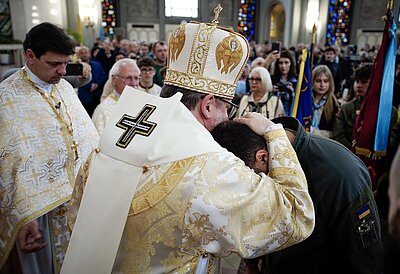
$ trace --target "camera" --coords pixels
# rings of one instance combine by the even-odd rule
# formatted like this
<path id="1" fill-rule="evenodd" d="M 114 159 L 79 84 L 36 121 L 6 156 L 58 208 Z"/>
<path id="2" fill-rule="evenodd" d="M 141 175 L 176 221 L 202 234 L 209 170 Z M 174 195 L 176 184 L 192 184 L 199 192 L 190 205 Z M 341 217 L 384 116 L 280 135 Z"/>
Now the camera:
<path id="1" fill-rule="evenodd" d="M 285 92 L 286 90 L 286 84 L 282 83 L 283 82 L 279 82 L 277 83 L 278 91 L 281 92 Z"/>
<path id="2" fill-rule="evenodd" d="M 278 51 L 279 54 L 280 52 L 280 44 L 281 46 L 280 42 L 273 42 L 272 45 L 272 49 L 271 47 L 272 51 Z"/>
<path id="3" fill-rule="evenodd" d="M 284 83 L 280 81 L 280 82 L 277 83 L 278 90 L 277 92 L 277 96 L 281 98 L 285 98 L 290 96 L 288 91 L 287 84 Z"/>
<path id="4" fill-rule="evenodd" d="M 82 75 L 83 73 L 83 65 L 79 63 L 68 63 L 66 67 L 66 75 Z"/>

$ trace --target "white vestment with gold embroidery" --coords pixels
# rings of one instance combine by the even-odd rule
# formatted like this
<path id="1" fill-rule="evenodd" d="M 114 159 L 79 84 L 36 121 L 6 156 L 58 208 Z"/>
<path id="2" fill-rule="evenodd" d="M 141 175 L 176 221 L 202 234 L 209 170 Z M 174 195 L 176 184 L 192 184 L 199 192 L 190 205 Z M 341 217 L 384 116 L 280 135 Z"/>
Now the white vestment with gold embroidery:
<path id="1" fill-rule="evenodd" d="M 307 190 L 305 177 L 293 149 L 280 125 L 273 126 L 265 136 L 270 155 L 270 178 L 264 174 L 257 175 L 239 159 L 218 145 L 209 133 L 181 103 L 176 103 L 177 95 L 169 99 L 159 98 L 136 91 L 125 90 L 102 137 L 99 153 L 86 163 L 83 173 L 76 183 L 72 199 L 71 222 L 77 218 L 62 273 L 70 273 L 83 269 L 91 273 L 195 273 L 201 255 L 208 255 L 207 273 L 219 272 L 219 259 L 234 252 L 245 258 L 254 257 L 290 246 L 311 235 L 314 224 L 313 204 Z M 116 129 L 121 117 L 128 113 L 135 118 L 146 102 L 157 107 L 160 101 L 168 100 L 169 111 L 168 115 L 155 111 L 146 120 L 158 124 L 149 136 L 135 136 L 124 152 L 116 144 L 124 130 Z M 124 193 L 118 187 L 123 180 L 132 185 L 137 184 L 134 190 L 126 189 L 133 196 L 127 199 L 128 205 L 121 205 L 120 201 Z M 116 227 L 114 217 L 107 215 L 113 206 L 124 210 L 122 228 Z M 96 173 L 96 178 L 101 178 L 100 173 L 107 177 L 108 193 L 101 193 L 98 189 L 103 187 L 92 173 Z M 138 183 L 126 176 L 133 168 L 138 170 Z M 99 167 L 98 163 L 105 158 L 111 158 L 120 164 L 109 163 Z M 107 256 L 112 256 L 110 268 L 97 267 L 108 260 Z M 90 207 L 99 214 L 96 218 L 82 207 Z M 116 247 L 108 240 L 119 233 Z M 99 226 L 104 226 L 105 234 L 95 235 Z M 93 206 L 84 202 L 91 197 Z M 97 253 L 92 257 L 85 256 L 92 253 Z M 78 225 L 80 233 L 75 233 Z M 115 252 L 108 251 L 115 248 Z"/>
<path id="2" fill-rule="evenodd" d="M 150 88 L 147 88 L 143 87 L 139 84 L 137 89 L 148 93 L 151 94 L 158 96 L 160 95 L 161 91 L 162 88 L 158 85 L 154 83 Z"/>
<path id="3" fill-rule="evenodd" d="M 20 70 L 0 84 L 0 181 L 1 189 L 0 226 L 0 269 L 4 265 L 15 242 L 18 232 L 23 225 L 47 213 L 51 213 L 49 219 L 51 232 L 54 269 L 58 272 L 64 257 L 69 238 L 69 232 L 66 226 L 66 208 L 63 204 L 70 199 L 76 175 L 82 162 L 98 144 L 99 138 L 91 120 L 82 106 L 71 85 L 63 79 L 55 87 L 58 100 L 63 103 L 57 106 L 62 115 L 67 118 L 67 110 L 71 119 L 73 131 L 71 138 L 68 134 L 67 129 L 57 120 L 52 108 L 39 92 L 23 78 L 23 74 Z M 42 82 L 26 67 L 27 75 L 45 93 L 49 92 L 48 86 L 53 86 Z M 72 137 L 78 145 L 77 149 L 78 157 L 76 160 L 70 142 Z"/>
<path id="4" fill-rule="evenodd" d="M 96 108 L 92 116 L 92 120 L 99 134 L 99 136 L 101 136 L 105 127 L 107 122 L 109 119 L 117 103 L 120 96 L 114 89 L 113 93 L 106 97 L 103 102 L 100 103 Z"/>

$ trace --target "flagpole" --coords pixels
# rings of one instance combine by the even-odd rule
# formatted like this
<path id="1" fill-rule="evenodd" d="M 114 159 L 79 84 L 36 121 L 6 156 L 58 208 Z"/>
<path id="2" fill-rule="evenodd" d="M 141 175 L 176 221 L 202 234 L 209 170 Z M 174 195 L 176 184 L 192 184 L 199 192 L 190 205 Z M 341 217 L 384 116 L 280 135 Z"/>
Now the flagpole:
<path id="1" fill-rule="evenodd" d="M 367 166 L 371 177 L 373 191 L 377 188 L 378 182 L 386 170 L 384 167 L 387 156 L 391 148 L 390 138 L 392 117 L 392 105 L 393 87 L 395 76 L 396 49 L 397 49 L 395 33 L 396 33 L 396 24 L 395 24 L 392 10 L 393 6 L 393 0 L 387 1 L 387 9 L 386 14 L 383 18 L 385 21 L 381 45 L 374 62 L 373 70 L 365 97 L 362 104 L 353 129 L 353 150 Z"/>
<path id="2" fill-rule="evenodd" d="M 386 14 L 383 19 L 386 21 L 390 21 L 393 15 L 392 11 L 393 9 L 393 0 L 388 0 L 387 6 L 387 10 Z"/>
<path id="3" fill-rule="evenodd" d="M 387 9 L 388 11 L 392 11 L 393 7 L 393 0 L 388 0 Z"/>
<path id="4" fill-rule="evenodd" d="M 313 52 L 314 46 L 316 43 L 316 33 L 317 27 L 315 23 L 315 21 L 312 28 L 312 36 L 310 48 L 310 68 L 312 72 L 313 67 L 314 57 Z"/>

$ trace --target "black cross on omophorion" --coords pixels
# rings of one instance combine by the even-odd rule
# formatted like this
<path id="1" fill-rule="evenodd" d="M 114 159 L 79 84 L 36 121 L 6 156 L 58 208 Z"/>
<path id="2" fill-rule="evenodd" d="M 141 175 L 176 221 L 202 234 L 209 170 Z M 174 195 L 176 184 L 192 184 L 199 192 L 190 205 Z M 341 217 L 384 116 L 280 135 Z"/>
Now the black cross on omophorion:
<path id="1" fill-rule="evenodd" d="M 116 126 L 125 130 L 119 139 L 116 144 L 118 147 L 125 148 L 127 147 L 137 133 L 138 134 L 144 136 L 149 136 L 153 131 L 158 123 L 146 121 L 149 117 L 154 111 L 156 108 L 156 106 L 146 104 L 136 117 L 133 117 L 129 115 L 125 114 L 121 118 L 116 125 Z"/>

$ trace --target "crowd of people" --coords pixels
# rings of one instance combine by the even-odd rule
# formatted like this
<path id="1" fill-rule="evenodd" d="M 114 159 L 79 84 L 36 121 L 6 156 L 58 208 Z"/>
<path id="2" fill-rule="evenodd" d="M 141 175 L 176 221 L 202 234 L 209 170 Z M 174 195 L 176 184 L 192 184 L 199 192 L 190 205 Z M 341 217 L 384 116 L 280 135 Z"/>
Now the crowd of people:
<path id="1" fill-rule="evenodd" d="M 396 67 L 388 152 L 385 169 L 380 169 L 377 184 L 373 183 L 368 169 L 354 152 L 354 129 L 372 74 L 375 51 L 367 47 L 349 58 L 336 46 L 315 47 L 312 62 L 312 114 L 309 133 L 291 114 L 297 85 L 302 45 L 273 51 L 268 43 L 261 45 L 246 41 L 243 36 L 214 24 L 212 28 L 203 23 L 192 22 L 178 26 L 168 41 L 149 43 L 128 40 L 96 41 L 92 48 L 75 44 L 62 29 L 50 23 L 39 24 L 29 31 L 23 44 L 26 64 L 0 83 L 0 180 L 2 191 L 0 213 L 0 273 L 194 273 L 217 273 L 221 267 L 221 259 L 235 253 L 239 259 L 231 271 L 243 273 L 392 273 L 386 260 L 398 251 L 398 245 L 389 245 L 389 237 L 400 240 L 400 202 L 399 154 L 398 114 L 400 87 L 400 62 Z M 75 60 L 84 64 L 84 75 L 66 78 L 66 66 L 73 54 Z"/>

